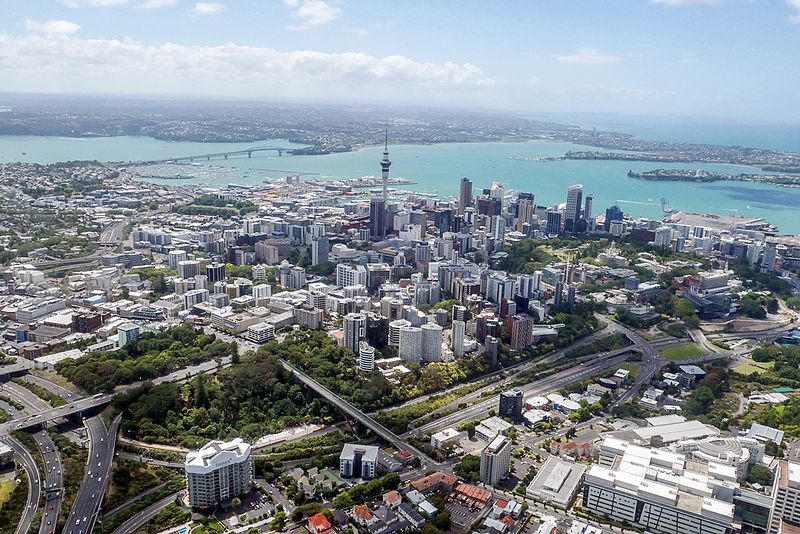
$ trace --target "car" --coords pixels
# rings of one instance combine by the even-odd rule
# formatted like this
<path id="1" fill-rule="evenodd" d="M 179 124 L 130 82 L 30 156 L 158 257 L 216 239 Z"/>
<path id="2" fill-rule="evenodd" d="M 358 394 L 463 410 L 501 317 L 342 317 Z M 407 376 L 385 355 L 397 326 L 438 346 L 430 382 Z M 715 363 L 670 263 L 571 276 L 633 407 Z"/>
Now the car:
<path id="1" fill-rule="evenodd" d="M 100 467 L 101 467 L 101 462 L 98 462 L 97 466 Z"/>
<path id="2" fill-rule="evenodd" d="M 80 519 L 76 519 L 75 524 L 75 525 L 79 525 L 80 523 Z"/>
<path id="3" fill-rule="evenodd" d="M 88 518 L 89 517 L 85 516 L 84 515 L 83 522 L 87 522 Z"/>

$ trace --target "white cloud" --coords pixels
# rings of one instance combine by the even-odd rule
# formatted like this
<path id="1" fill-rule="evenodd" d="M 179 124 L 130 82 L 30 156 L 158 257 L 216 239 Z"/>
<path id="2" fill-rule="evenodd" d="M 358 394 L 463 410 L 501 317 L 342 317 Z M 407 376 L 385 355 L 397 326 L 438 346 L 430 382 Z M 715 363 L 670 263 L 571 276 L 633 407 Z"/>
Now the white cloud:
<path id="1" fill-rule="evenodd" d="M 352 95 L 355 87 L 362 89 L 369 83 L 377 93 L 403 86 L 403 91 L 432 91 L 454 86 L 466 88 L 491 86 L 494 82 L 473 64 L 445 62 L 420 62 L 401 56 L 378 57 L 362 53 L 329 53 L 305 50 L 285 52 L 266 47 L 245 46 L 229 43 L 216 46 L 190 46 L 172 43 L 151 44 L 129 39 L 87 39 L 62 34 L 55 36 L 32 33 L 21 37 L 0 32 L 0 79 L 14 80 L 13 90 L 30 90 L 47 81 L 48 86 L 61 91 L 73 91 L 249 95 L 287 95 L 319 93 L 319 87 Z"/>
<path id="2" fill-rule="evenodd" d="M 722 3 L 722 0 L 650 0 L 650 4 L 663 5 L 674 7 L 680 7 L 692 5 L 718 5 Z"/>
<path id="3" fill-rule="evenodd" d="M 29 19 L 25 21 L 25 29 L 30 32 L 52 35 L 62 35 L 73 34 L 79 32 L 81 28 L 78 24 L 64 20 L 53 20 L 42 22 Z"/>
<path id="4" fill-rule="evenodd" d="M 622 54 L 606 53 L 594 48 L 581 48 L 574 51 L 561 53 L 554 55 L 558 62 L 569 64 L 607 64 L 620 62 L 630 56 L 630 54 Z"/>
<path id="5" fill-rule="evenodd" d="M 191 11 L 192 14 L 197 15 L 216 15 L 226 11 L 227 8 L 224 4 L 216 2 L 197 2 L 194 7 Z"/>
<path id="6" fill-rule="evenodd" d="M 787 0 L 787 5 L 795 11 L 792 15 L 789 16 L 789 21 L 794 24 L 800 24 L 800 0 Z"/>
<path id="7" fill-rule="evenodd" d="M 137 6 L 144 9 L 157 9 L 172 6 L 177 4 L 179 0 L 145 0 Z"/>
<path id="8" fill-rule="evenodd" d="M 291 9 L 290 13 L 291 17 L 298 19 L 300 24 L 287 26 L 287 29 L 296 30 L 303 30 L 318 27 L 329 23 L 338 18 L 341 14 L 341 9 L 333 5 L 329 1 L 323 0 L 283 0 L 284 4 Z"/>

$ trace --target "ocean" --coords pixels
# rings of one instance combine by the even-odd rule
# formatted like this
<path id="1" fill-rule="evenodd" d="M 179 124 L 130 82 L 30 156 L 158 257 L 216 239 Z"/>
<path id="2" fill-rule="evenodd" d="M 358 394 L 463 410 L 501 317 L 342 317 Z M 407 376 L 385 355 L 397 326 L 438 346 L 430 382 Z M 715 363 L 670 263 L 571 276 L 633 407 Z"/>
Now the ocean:
<path id="1" fill-rule="evenodd" d="M 596 215 L 616 202 L 626 214 L 656 218 L 662 217 L 661 198 L 665 198 L 675 210 L 763 218 L 779 227 L 780 233 L 800 235 L 800 189 L 741 182 L 688 183 L 682 182 L 646 182 L 626 177 L 628 170 L 643 171 L 661 167 L 699 169 L 728 173 L 759 173 L 758 169 L 729 165 L 693 164 L 665 164 L 642 162 L 600 161 L 539 161 L 535 158 L 561 155 L 570 150 L 585 150 L 585 147 L 563 142 L 530 141 L 517 143 L 481 143 L 389 146 L 392 176 L 406 178 L 416 183 L 402 188 L 448 196 L 457 196 L 460 177 L 465 176 L 473 180 L 476 194 L 496 181 L 503 183 L 507 189 L 534 193 L 536 204 L 551 205 L 565 202 L 567 186 L 579 183 L 584 185 L 584 195 L 593 194 Z M 272 140 L 261 143 L 211 143 L 167 142 L 145 137 L 88 138 L 84 139 L 26 136 L 0 136 L 0 163 L 19 161 L 46 163 L 69 160 L 96 160 L 100 161 L 151 160 L 234 150 L 264 144 L 293 147 L 287 140 Z M 337 179 L 379 175 L 382 147 L 369 147 L 353 152 L 316 156 L 280 156 L 270 153 L 212 161 L 213 165 L 235 167 L 247 171 L 247 176 L 236 183 L 257 183 L 281 174 L 261 169 L 278 169 L 288 172 L 316 173 L 323 178 Z M 569 121 L 569 117 L 559 117 L 560 121 L 592 127 L 589 123 Z M 222 185 L 212 180 L 196 180 L 207 185 Z M 622 129 L 598 122 L 597 128 Z M 724 136 L 716 138 L 705 141 L 719 143 Z M 646 130 L 632 133 L 647 137 Z M 792 140 L 784 139 L 785 146 L 791 146 Z M 674 130 L 671 135 L 680 137 L 680 131 Z M 664 132 L 654 139 L 666 139 Z M 676 138 L 672 141 L 694 141 Z"/>

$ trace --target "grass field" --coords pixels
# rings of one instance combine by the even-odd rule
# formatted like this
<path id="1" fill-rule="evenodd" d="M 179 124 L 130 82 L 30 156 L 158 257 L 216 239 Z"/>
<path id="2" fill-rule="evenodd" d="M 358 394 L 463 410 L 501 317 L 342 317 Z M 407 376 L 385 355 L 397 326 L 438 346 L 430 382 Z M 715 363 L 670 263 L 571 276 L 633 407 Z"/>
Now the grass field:
<path id="1" fill-rule="evenodd" d="M 0 508 L 4 505 L 8 499 L 15 486 L 15 483 L 13 479 L 7 479 L 3 480 L 0 480 Z"/>
<path id="2" fill-rule="evenodd" d="M 629 362 L 624 364 L 620 367 L 630 372 L 631 378 L 636 379 L 641 372 L 641 368 L 638 364 Z"/>
<path id="3" fill-rule="evenodd" d="M 774 362 L 746 362 L 735 367 L 734 370 L 738 373 L 744 375 L 748 375 L 758 372 L 760 373 L 772 369 Z"/>
<path id="4" fill-rule="evenodd" d="M 684 344 L 673 345 L 664 348 L 660 350 L 664 357 L 672 361 L 679 361 L 702 356 L 706 354 L 704 350 L 694 343 L 682 343 Z"/>

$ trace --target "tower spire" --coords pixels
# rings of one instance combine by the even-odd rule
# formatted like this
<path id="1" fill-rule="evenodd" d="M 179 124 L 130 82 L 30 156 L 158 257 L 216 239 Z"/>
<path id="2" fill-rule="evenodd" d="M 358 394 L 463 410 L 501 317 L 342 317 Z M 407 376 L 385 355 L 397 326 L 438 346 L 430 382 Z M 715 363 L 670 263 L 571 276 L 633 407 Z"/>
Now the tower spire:
<path id="1" fill-rule="evenodd" d="M 384 203 L 386 203 L 388 194 L 387 192 L 389 176 L 389 170 L 391 163 L 388 156 L 388 120 L 387 118 L 385 129 L 385 145 L 383 154 L 383 158 L 380 163 L 382 172 L 382 196 Z"/>

